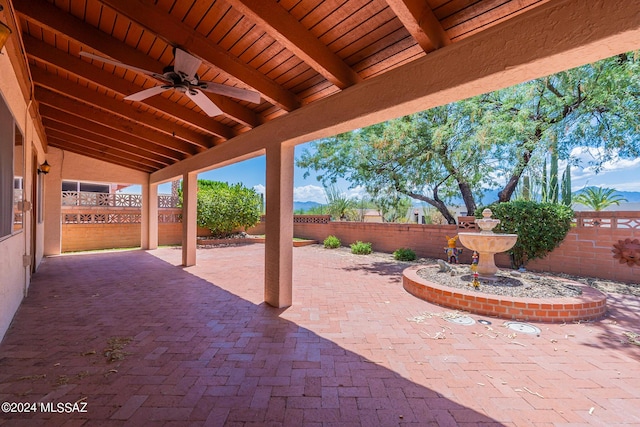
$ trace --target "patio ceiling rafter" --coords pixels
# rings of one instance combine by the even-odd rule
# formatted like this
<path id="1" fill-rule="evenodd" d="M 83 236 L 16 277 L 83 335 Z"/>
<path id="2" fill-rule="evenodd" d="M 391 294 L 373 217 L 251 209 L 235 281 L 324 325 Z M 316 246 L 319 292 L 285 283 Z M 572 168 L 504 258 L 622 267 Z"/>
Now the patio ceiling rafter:
<path id="1" fill-rule="evenodd" d="M 413 37 L 420 45 L 425 52 L 429 52 L 451 44 L 451 40 L 444 29 L 428 3 L 421 0 L 386 0 L 386 1 Z"/>
<path id="2" fill-rule="evenodd" d="M 41 102 L 43 115 L 65 120 L 69 124 L 87 125 L 86 129 L 92 129 L 92 124 L 96 125 L 96 129 L 104 129 L 99 135 L 106 135 L 108 129 L 127 134 L 127 140 L 146 139 L 145 143 L 134 144 L 121 143 L 125 146 L 131 146 L 132 152 L 147 152 L 150 157 L 158 160 L 163 159 L 169 164 L 176 161 L 184 159 L 188 154 L 192 154 L 192 150 L 186 151 L 162 144 L 160 137 L 174 141 L 170 136 L 158 134 L 152 130 L 126 120 L 91 106 L 84 105 L 80 102 L 60 95 L 47 89 L 36 87 L 35 91 Z"/>
<path id="3" fill-rule="evenodd" d="M 65 111 L 54 106 L 42 104 L 40 110 L 43 118 L 47 118 L 81 129 L 91 132 L 99 136 L 103 136 L 112 139 L 117 142 L 128 140 L 137 147 L 151 147 L 150 142 L 145 139 L 128 132 L 110 127 L 87 118 L 81 112 L 71 112 Z M 166 149 L 162 150 L 157 147 L 153 147 L 155 152 L 165 152 L 168 157 L 171 152 L 171 157 L 186 158 L 185 154 L 174 150 Z"/>
<path id="4" fill-rule="evenodd" d="M 45 2 L 33 0 L 25 0 L 17 3 L 18 14 L 27 20 L 52 32 L 56 35 L 79 44 L 86 50 L 97 52 L 114 60 L 141 68 L 146 70 L 159 72 L 167 65 L 155 60 L 125 43 L 106 37 L 103 32 L 79 19 L 69 15 L 53 5 Z M 247 126 L 253 127 L 258 125 L 262 122 L 253 111 L 227 98 L 214 94 L 208 94 L 220 107 L 225 114 L 234 120 Z M 202 122 L 203 128 L 227 139 L 232 137 L 235 133 L 230 129 L 226 129 L 211 119 L 212 123 L 206 124 Z M 144 77 L 143 79 L 158 83 L 153 79 Z"/>
<path id="5" fill-rule="evenodd" d="M 87 143 L 78 143 L 66 137 L 59 137 L 55 134 L 50 137 L 50 144 L 54 147 L 64 146 L 64 149 L 77 154 L 84 155 L 90 154 L 103 156 L 111 163 L 133 169 L 143 171 L 149 171 L 153 169 L 154 166 L 139 162 L 129 156 L 124 157 L 113 153 L 116 153 L 108 147 L 104 149 L 99 149 L 91 147 L 87 147 Z"/>
<path id="6" fill-rule="evenodd" d="M 54 49 L 47 43 L 26 35 L 23 38 L 28 57 L 39 60 L 74 75 L 81 77 L 98 85 L 112 90 L 122 95 L 123 97 L 141 89 L 139 85 L 97 67 L 71 54 Z M 196 112 L 185 109 L 177 108 L 176 104 L 165 99 L 161 100 L 157 97 L 146 100 L 146 104 L 165 114 L 170 118 L 180 120 L 186 124 L 197 127 L 202 130 L 227 139 L 233 137 L 234 133 L 232 129 Z M 123 51 L 127 51 L 126 46 L 120 46 Z M 115 59 L 125 62 L 116 55 Z M 160 64 L 156 64 L 156 68 L 161 69 Z M 66 34 L 55 32 L 65 37 Z M 147 57 L 140 54 L 141 59 Z M 114 42 L 104 40 L 108 43 Z M 46 17 L 53 16 L 47 14 Z"/>
<path id="7" fill-rule="evenodd" d="M 305 28 L 291 15 L 276 2 L 272 0 L 227 0 L 232 7 L 264 29 L 270 35 L 332 83 L 342 89 L 362 81 L 359 75 L 326 46 Z"/>
<path id="8" fill-rule="evenodd" d="M 206 147 L 213 146 L 211 136 L 178 125 L 174 122 L 168 121 L 140 110 L 127 103 L 123 103 L 120 99 L 110 97 L 65 79 L 39 69 L 34 69 L 32 73 L 34 83 L 36 88 L 43 88 L 93 107 L 98 108 L 107 112 L 148 127 L 184 141 L 195 146 Z"/>
<path id="9" fill-rule="evenodd" d="M 101 3 L 106 5 L 139 25 L 155 34 L 169 45 L 185 49 L 232 77 L 257 90 L 271 102 L 288 111 L 298 108 L 300 104 L 296 96 L 271 80 L 256 70 L 248 66 L 225 50 L 214 44 L 204 36 L 189 26 L 174 18 L 148 3 L 128 0 L 100 0 Z"/>
<path id="10" fill-rule="evenodd" d="M 154 167 L 158 167 L 158 165 L 165 165 L 169 163 L 163 156 L 156 155 L 152 155 L 135 147 L 128 146 L 119 142 L 70 125 L 47 117 L 46 120 L 50 129 L 50 135 L 60 140 L 64 140 L 87 146 L 87 145 L 94 146 L 98 151 L 105 152 L 109 152 L 113 154 L 117 154 L 124 159 L 128 159 L 147 166 Z M 127 153 L 131 153 L 132 157 L 127 157 Z"/>

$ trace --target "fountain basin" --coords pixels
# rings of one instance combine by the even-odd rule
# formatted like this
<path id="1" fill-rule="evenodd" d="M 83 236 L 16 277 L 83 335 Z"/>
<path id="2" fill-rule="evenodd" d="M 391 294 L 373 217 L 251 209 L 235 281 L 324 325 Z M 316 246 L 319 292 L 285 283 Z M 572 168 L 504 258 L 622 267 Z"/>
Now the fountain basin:
<path id="1" fill-rule="evenodd" d="M 468 233 L 458 233 L 460 243 L 471 250 L 478 252 L 479 256 L 478 268 L 477 270 L 479 275 L 486 278 L 494 276 L 498 269 L 495 264 L 494 259 L 494 254 L 507 251 L 515 245 L 518 235 L 516 234 L 497 234 L 490 232 L 472 232 Z"/>
<path id="2" fill-rule="evenodd" d="M 425 267 L 437 269 L 439 266 L 412 266 L 403 271 L 403 286 L 406 291 L 418 298 L 445 307 L 481 315 L 511 320 L 534 321 L 558 323 L 578 321 L 588 321 L 600 319 L 606 314 L 607 308 L 605 294 L 596 289 L 580 283 L 562 279 L 567 284 L 581 289 L 581 295 L 574 297 L 546 298 L 531 298 L 502 296 L 482 293 L 472 288 L 466 289 L 453 288 L 448 286 L 424 279 L 417 274 L 418 270 Z"/>

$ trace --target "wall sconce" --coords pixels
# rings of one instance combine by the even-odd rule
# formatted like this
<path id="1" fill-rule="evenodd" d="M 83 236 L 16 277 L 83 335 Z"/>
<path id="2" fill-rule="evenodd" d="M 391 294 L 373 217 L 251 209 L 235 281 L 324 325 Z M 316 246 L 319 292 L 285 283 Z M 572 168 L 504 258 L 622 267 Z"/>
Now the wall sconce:
<path id="1" fill-rule="evenodd" d="M 11 29 L 5 24 L 2 22 L 0 22 L 0 49 L 1 51 L 5 44 L 11 33 Z M 1 4 L 0 7 L 0 13 L 3 9 L 2 5 Z"/>
<path id="2" fill-rule="evenodd" d="M 49 173 L 51 168 L 51 167 L 45 159 L 45 161 L 43 164 L 42 163 L 38 169 L 38 174 L 43 174 L 45 175 Z"/>

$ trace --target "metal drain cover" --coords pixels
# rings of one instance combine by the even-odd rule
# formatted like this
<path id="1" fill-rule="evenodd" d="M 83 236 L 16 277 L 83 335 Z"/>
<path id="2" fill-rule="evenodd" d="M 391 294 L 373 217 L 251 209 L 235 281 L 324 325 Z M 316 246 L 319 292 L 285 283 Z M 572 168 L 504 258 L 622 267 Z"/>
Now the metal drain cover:
<path id="1" fill-rule="evenodd" d="M 468 316 L 458 316 L 456 317 L 445 317 L 444 319 L 449 322 L 467 326 L 475 324 L 475 320 L 472 318 Z"/>
<path id="2" fill-rule="evenodd" d="M 537 327 L 528 323 L 518 322 L 506 322 L 505 324 L 507 328 L 520 332 L 530 334 L 539 335 L 542 331 Z"/>

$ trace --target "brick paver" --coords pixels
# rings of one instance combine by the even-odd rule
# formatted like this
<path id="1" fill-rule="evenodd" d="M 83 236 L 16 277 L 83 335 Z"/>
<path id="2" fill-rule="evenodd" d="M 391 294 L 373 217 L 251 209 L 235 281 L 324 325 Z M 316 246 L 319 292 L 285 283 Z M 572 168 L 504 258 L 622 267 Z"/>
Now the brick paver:
<path id="1" fill-rule="evenodd" d="M 0 425 L 51 426 L 138 426 L 142 425 L 299 426 L 492 425 L 527 426 L 640 425 L 640 347 L 629 342 L 625 332 L 640 333 L 640 298 L 609 294 L 609 315 L 600 321 L 577 324 L 536 324 L 542 331 L 539 336 L 516 333 L 504 327 L 502 320 L 485 318 L 493 324 L 464 326 L 448 322 L 441 316 L 449 311 L 414 297 L 402 289 L 401 272 L 406 266 L 381 256 L 355 256 L 344 250 L 329 251 L 317 246 L 294 248 L 294 306 L 279 310 L 262 303 L 264 245 L 198 249 L 198 266 L 180 268 L 181 251 L 176 248 L 64 256 L 47 259 L 34 277 L 31 288 L 0 347 L 0 401 L 36 403 L 37 413 L 0 414 Z M 86 404 L 86 413 L 42 413 L 39 402 Z"/>

